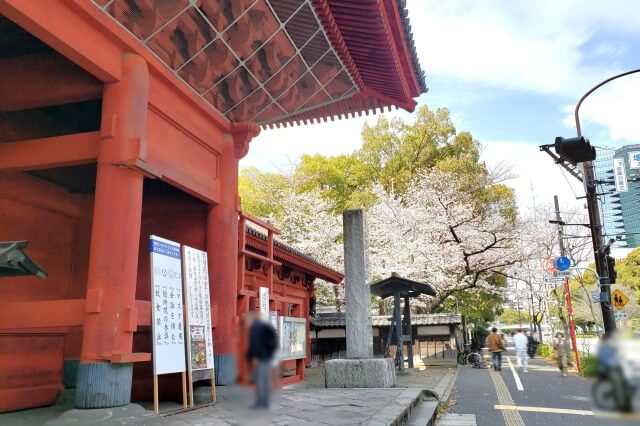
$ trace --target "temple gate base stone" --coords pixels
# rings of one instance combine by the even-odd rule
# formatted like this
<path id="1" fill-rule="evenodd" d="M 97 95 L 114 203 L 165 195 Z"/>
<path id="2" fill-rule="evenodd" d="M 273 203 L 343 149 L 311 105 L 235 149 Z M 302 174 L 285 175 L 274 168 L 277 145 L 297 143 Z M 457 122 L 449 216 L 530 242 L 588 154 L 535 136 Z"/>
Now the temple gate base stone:
<path id="1" fill-rule="evenodd" d="M 77 376 L 75 403 L 76 408 L 85 409 L 90 409 L 125 406 L 129 404 L 131 400 L 131 395 L 133 363 L 80 363 L 78 367 Z"/>
<path id="2" fill-rule="evenodd" d="M 330 360 L 325 362 L 325 386 L 328 388 L 388 388 L 396 385 L 396 378 L 394 365 L 392 358 L 371 358 L 369 359 L 338 359 Z"/>

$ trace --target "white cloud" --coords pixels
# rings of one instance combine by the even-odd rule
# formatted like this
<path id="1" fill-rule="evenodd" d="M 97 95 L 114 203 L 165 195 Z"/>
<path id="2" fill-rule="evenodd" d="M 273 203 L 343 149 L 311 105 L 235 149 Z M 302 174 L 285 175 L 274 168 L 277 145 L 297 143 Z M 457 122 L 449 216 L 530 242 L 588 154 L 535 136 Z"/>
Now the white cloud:
<path id="1" fill-rule="evenodd" d="M 371 116 L 300 126 L 262 130 L 259 136 L 251 142 L 249 153 L 241 162 L 241 167 L 255 166 L 263 170 L 269 170 L 287 168 L 304 153 L 311 155 L 318 154 L 332 156 L 351 152 L 360 147 L 361 143 L 360 131 L 365 121 L 372 122 L 377 118 Z"/>
<path id="2" fill-rule="evenodd" d="M 597 141 L 596 145 L 605 142 L 618 142 L 622 141 L 633 142 L 640 142 L 640 126 L 638 118 L 640 111 L 640 73 L 621 78 L 601 87 L 586 99 L 580 109 L 580 115 L 582 134 L 589 135 L 588 123 L 596 123 L 607 128 L 610 141 Z M 568 128 L 575 129 L 574 111 L 575 105 L 567 105 L 562 110 L 567 114 L 563 122 Z"/>
<path id="3" fill-rule="evenodd" d="M 302 154 L 333 156 L 352 152 L 362 146 L 361 131 L 365 123 L 372 125 L 376 123 L 379 116 L 383 115 L 389 119 L 400 117 L 405 120 L 412 121 L 412 115 L 402 110 L 396 110 L 382 114 L 372 115 L 353 118 L 343 119 L 306 125 L 262 130 L 260 134 L 251 143 L 249 153 L 240 163 L 241 168 L 254 167 L 264 170 L 289 170 L 291 165 L 295 163 Z"/>
<path id="4" fill-rule="evenodd" d="M 414 24 L 413 31 L 422 65 L 428 74 L 439 74 L 464 81 L 484 83 L 496 87 L 552 94 L 574 95 L 600 76 L 603 70 L 589 62 L 590 56 L 604 53 L 604 44 L 584 52 L 587 45 L 599 31 L 605 30 L 619 34 L 639 33 L 640 29 L 630 17 L 640 15 L 640 2 L 621 0 L 604 1 L 564 0 L 515 1 L 509 0 L 485 0 L 480 2 L 472 0 L 409 0 L 408 7 Z M 618 52 L 625 47 L 618 44 Z"/>
<path id="5" fill-rule="evenodd" d="M 576 196 L 584 196 L 582 184 L 565 171 L 560 169 L 546 153 L 540 151 L 537 146 L 521 142 L 483 142 L 482 158 L 490 169 L 498 163 L 505 163 L 511 165 L 518 177 L 504 183 L 515 190 L 519 209 L 523 211 L 535 205 L 548 204 L 553 203 L 553 195 L 558 195 L 561 205 L 566 206 L 582 206 L 584 201 L 576 200 Z"/>

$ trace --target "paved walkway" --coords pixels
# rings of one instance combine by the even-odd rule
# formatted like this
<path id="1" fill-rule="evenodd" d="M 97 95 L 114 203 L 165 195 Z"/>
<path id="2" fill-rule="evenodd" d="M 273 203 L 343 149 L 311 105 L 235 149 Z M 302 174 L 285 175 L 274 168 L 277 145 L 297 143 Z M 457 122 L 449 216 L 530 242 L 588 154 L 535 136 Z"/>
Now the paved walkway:
<path id="1" fill-rule="evenodd" d="M 305 381 L 285 388 L 279 395 L 275 396 L 272 410 L 265 412 L 247 410 L 253 396 L 245 390 L 239 388 L 222 390 L 217 404 L 188 412 L 155 419 L 155 424 L 197 425 L 201 424 L 220 425 L 363 425 L 379 426 L 396 424 L 421 398 L 424 390 L 431 390 L 439 396 L 448 395 L 455 379 L 456 369 L 438 367 L 411 370 L 407 375 L 397 375 L 397 387 L 390 389 L 324 389 L 324 367 L 305 369 Z"/>
<path id="2" fill-rule="evenodd" d="M 446 399 L 455 379 L 457 369 L 437 367 L 411 370 L 409 374 L 397 376 L 398 387 L 388 389 L 324 389 L 324 369 L 320 367 L 305 370 L 306 380 L 302 383 L 289 386 L 274 396 L 272 408 L 269 412 L 247 410 L 253 401 L 253 396 L 250 390 L 239 387 L 218 387 L 218 402 L 185 412 L 179 411 L 172 415 L 153 416 L 151 403 L 143 403 L 144 408 L 137 404 L 113 409 L 95 410 L 72 410 L 73 391 L 65 391 L 65 396 L 55 406 L 0 415 L 0 424 L 39 425 L 46 424 L 54 426 L 83 425 L 232 425 L 360 425 L 379 426 L 400 424 L 422 399 L 425 391 Z M 181 408 L 178 404 L 166 402 L 161 405 L 161 411 Z"/>
<path id="3" fill-rule="evenodd" d="M 410 411 L 410 407 L 419 401 L 422 391 L 418 389 L 397 388 L 387 389 L 295 389 L 284 390 L 275 400 L 271 411 L 253 411 L 245 409 L 250 402 L 249 398 L 242 399 L 243 403 L 234 403 L 223 400 L 212 406 L 206 407 L 188 412 L 156 419 L 152 424 L 167 425 L 268 425 L 362 425 L 379 426 L 395 424 L 396 419 L 401 418 L 405 412 Z"/>

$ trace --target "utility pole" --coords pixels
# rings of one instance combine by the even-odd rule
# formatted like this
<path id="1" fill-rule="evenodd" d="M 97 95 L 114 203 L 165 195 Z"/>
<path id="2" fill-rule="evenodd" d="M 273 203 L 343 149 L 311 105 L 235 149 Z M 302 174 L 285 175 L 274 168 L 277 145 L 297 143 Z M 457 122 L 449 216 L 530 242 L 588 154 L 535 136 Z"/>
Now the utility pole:
<path id="1" fill-rule="evenodd" d="M 583 173 L 586 190 L 586 194 L 587 204 L 591 228 L 592 243 L 594 248 L 594 255 L 596 270 L 600 278 L 599 283 L 601 297 L 600 302 L 602 313 L 604 332 L 608 333 L 616 330 L 615 315 L 611 302 L 610 279 L 610 273 L 606 259 L 608 254 L 605 250 L 609 249 L 603 244 L 602 225 L 600 217 L 597 194 L 597 190 L 595 182 L 594 166 L 592 162 L 587 162 L 583 164 Z"/>
<path id="2" fill-rule="evenodd" d="M 575 325 L 573 315 L 571 296 L 568 278 L 564 277 L 564 287 L 567 305 L 567 309 L 569 317 L 569 321 L 572 344 L 575 356 L 577 371 L 581 372 L 579 354 L 577 347 L 577 342 L 575 330 Z M 565 256 L 565 250 L 563 236 L 562 222 L 559 205 L 558 196 L 554 194 L 554 200 L 556 219 L 558 222 L 558 234 L 560 253 L 561 256 Z"/>

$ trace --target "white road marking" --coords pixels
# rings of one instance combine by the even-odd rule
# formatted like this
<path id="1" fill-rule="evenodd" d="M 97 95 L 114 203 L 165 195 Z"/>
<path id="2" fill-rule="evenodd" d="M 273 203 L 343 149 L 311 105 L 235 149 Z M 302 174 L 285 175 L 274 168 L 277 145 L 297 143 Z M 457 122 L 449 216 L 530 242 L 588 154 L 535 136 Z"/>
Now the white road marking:
<path id="1" fill-rule="evenodd" d="M 516 385 L 518 391 L 524 391 L 524 389 L 521 381 L 519 376 L 516 371 L 512 363 L 511 358 L 510 356 L 506 356 L 511 371 L 514 377 Z"/>
<path id="2" fill-rule="evenodd" d="M 581 410 L 557 408 L 546 407 L 518 406 L 511 404 L 496 404 L 493 409 L 500 410 L 507 412 L 510 411 L 518 411 L 557 414 L 564 414 L 586 416 L 594 416 L 598 418 L 618 419 L 625 420 L 640 420 L 640 413 L 630 413 L 610 412 L 586 410 Z"/>
<path id="3" fill-rule="evenodd" d="M 592 410 L 583 410 L 563 409 L 559 408 L 537 407 L 526 406 L 504 405 L 494 405 L 494 409 L 499 410 L 512 410 L 532 412 L 546 413 L 565 414 L 569 414 L 587 416 L 594 416 L 595 414 Z"/>

